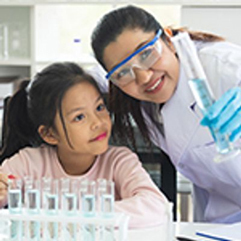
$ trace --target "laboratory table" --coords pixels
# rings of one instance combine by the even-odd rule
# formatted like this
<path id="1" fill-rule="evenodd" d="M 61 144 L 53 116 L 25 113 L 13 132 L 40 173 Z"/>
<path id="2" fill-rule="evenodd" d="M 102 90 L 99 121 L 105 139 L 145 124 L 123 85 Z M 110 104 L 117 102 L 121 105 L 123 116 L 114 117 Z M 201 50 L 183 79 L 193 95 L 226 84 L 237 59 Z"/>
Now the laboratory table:
<path id="1" fill-rule="evenodd" d="M 173 236 L 175 237 L 179 236 L 188 238 L 192 239 L 196 241 L 205 241 L 210 239 L 206 239 L 196 236 L 195 233 L 197 231 L 203 231 L 211 229 L 216 227 L 225 226 L 222 224 L 214 224 L 204 223 L 184 222 L 175 222 L 173 225 Z M 128 241 L 158 241 L 163 241 L 162 236 L 163 238 L 163 232 L 162 228 L 158 227 L 154 227 L 154 228 L 143 229 L 129 230 L 128 235 Z M 174 237 L 173 241 L 176 240 Z"/>

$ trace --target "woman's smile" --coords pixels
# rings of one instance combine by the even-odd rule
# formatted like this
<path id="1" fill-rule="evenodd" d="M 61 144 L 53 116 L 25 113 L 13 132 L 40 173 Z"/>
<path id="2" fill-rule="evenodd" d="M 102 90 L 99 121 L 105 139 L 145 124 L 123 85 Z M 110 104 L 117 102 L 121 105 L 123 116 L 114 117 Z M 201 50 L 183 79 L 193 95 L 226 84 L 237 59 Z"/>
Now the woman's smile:
<path id="1" fill-rule="evenodd" d="M 145 89 L 145 92 L 152 94 L 154 94 L 158 92 L 162 87 L 164 83 L 164 74 L 162 77 L 158 78 L 150 83 Z"/>

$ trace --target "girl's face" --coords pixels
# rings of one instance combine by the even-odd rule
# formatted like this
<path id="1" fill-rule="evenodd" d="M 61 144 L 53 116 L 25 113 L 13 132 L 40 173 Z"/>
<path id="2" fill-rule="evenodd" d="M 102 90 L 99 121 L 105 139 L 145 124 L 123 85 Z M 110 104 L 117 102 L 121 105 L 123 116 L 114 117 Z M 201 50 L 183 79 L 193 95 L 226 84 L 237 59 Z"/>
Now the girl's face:
<path id="1" fill-rule="evenodd" d="M 135 75 L 135 79 L 123 86 L 119 86 L 120 89 L 127 94 L 137 99 L 157 103 L 164 103 L 170 99 L 173 94 L 177 85 L 178 80 L 179 76 L 179 63 L 172 45 L 168 46 L 164 43 L 161 38 L 156 41 L 160 41 L 162 47 L 162 51 L 158 59 L 150 68 L 146 70 L 138 68 L 132 67 Z M 109 71 L 123 60 L 133 53 L 142 46 L 146 44 L 152 40 L 155 36 L 155 32 L 144 32 L 140 29 L 126 29 L 120 34 L 116 40 L 112 42 L 105 48 L 103 56 L 104 62 L 108 71 Z"/>
<path id="2" fill-rule="evenodd" d="M 58 142 L 57 144 L 58 152 L 64 154 L 66 157 L 66 153 L 72 156 L 77 156 L 80 161 L 82 156 L 84 158 L 94 156 L 101 154 L 107 150 L 109 138 L 111 134 L 111 122 L 110 117 L 103 100 L 94 86 L 87 82 L 83 82 L 75 85 L 67 91 L 62 101 L 62 111 L 67 133 L 72 147 L 68 143 L 59 114 L 58 113 L 55 122 L 57 133 Z"/>

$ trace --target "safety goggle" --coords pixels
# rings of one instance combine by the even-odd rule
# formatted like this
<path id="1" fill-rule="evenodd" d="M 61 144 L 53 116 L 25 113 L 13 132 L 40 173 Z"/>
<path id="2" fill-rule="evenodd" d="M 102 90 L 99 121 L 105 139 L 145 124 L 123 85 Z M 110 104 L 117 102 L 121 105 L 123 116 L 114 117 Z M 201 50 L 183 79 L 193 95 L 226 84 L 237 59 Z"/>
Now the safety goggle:
<path id="1" fill-rule="evenodd" d="M 126 85 L 136 78 L 133 68 L 137 68 L 141 69 L 146 70 L 153 66 L 156 62 L 161 56 L 162 48 L 161 42 L 157 41 L 160 37 L 162 33 L 162 29 L 159 29 L 157 33 L 153 39 L 130 55 L 120 63 L 113 68 L 106 76 L 106 78 L 113 82 L 115 85 L 120 86 L 124 86 Z"/>

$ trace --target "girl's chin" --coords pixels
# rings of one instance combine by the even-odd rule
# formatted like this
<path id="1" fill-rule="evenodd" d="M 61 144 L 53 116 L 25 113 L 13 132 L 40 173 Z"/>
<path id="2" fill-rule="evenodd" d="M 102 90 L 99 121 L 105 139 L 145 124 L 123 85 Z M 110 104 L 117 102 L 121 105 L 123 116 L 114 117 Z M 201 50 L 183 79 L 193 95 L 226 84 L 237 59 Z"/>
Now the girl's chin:
<path id="1" fill-rule="evenodd" d="M 97 149 L 96 150 L 96 155 L 100 155 L 104 153 L 108 150 L 109 146 L 108 144 L 104 146 Z"/>

